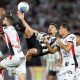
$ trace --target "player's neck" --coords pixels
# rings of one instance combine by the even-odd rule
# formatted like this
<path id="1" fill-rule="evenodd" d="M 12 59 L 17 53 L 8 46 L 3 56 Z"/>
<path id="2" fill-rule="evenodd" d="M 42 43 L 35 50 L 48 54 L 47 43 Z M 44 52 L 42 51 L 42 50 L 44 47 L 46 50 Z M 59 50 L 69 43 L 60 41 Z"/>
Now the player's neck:
<path id="1" fill-rule="evenodd" d="M 9 27 L 13 25 L 7 24 L 7 27 Z"/>
<path id="2" fill-rule="evenodd" d="M 70 33 L 66 31 L 62 36 L 62 38 L 66 38 Z"/>
<path id="3" fill-rule="evenodd" d="M 55 36 L 55 32 L 54 34 L 51 34 L 49 35 L 50 37 Z"/>

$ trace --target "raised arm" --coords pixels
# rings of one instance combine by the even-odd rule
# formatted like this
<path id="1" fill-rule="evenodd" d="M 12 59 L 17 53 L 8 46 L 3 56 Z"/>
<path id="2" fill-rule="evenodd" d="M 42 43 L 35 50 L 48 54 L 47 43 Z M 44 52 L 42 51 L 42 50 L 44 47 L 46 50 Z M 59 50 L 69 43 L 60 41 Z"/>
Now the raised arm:
<path id="1" fill-rule="evenodd" d="M 27 23 L 24 18 L 24 13 L 22 13 L 19 11 L 17 11 L 17 15 L 18 17 L 21 21 L 23 25 L 26 29 L 25 30 L 25 34 L 27 37 L 33 35 L 33 33 L 37 33 L 38 31 L 35 30 L 30 27 Z"/>
<path id="2" fill-rule="evenodd" d="M 69 51 L 72 47 L 73 43 L 72 42 L 68 42 L 66 45 L 63 43 L 62 42 L 60 39 L 61 38 L 57 38 L 56 42 L 63 48 L 67 51 Z"/>

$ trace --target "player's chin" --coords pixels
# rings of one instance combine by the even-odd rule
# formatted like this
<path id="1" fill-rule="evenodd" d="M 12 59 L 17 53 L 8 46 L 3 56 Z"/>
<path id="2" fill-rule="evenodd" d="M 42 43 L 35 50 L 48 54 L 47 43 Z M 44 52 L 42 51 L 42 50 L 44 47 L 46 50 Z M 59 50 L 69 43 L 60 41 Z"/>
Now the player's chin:
<path id="1" fill-rule="evenodd" d="M 49 36 L 50 35 L 53 33 L 49 32 Z"/>
<path id="2" fill-rule="evenodd" d="M 6 24 L 3 20 L 3 25 L 7 25 Z"/>

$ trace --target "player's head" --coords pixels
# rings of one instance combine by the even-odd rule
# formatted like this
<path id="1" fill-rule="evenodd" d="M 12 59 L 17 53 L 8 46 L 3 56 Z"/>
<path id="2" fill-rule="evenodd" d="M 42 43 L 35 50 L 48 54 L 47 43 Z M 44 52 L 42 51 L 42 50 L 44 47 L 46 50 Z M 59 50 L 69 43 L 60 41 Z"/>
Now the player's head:
<path id="1" fill-rule="evenodd" d="M 5 8 L 2 6 L 0 6 L 0 25 L 2 25 L 3 18 L 6 13 Z"/>
<path id="2" fill-rule="evenodd" d="M 76 43 L 79 44 L 80 44 L 80 33 L 79 32 L 75 32 L 74 34 L 76 37 Z"/>
<path id="3" fill-rule="evenodd" d="M 48 32 L 50 34 L 56 35 L 54 34 L 56 34 L 58 30 L 58 26 L 56 24 L 52 23 L 49 25 Z"/>
<path id="4" fill-rule="evenodd" d="M 61 25 L 59 30 L 59 34 L 62 35 L 70 32 L 70 26 L 68 24 L 64 23 L 62 24 Z"/>
<path id="5" fill-rule="evenodd" d="M 5 13 L 5 8 L 2 6 L 0 6 L 0 17 L 3 17 L 4 16 L 6 12 Z"/>
<path id="6" fill-rule="evenodd" d="M 9 25 L 13 25 L 14 23 L 14 18 L 12 16 L 8 15 L 6 15 L 3 20 L 3 24 L 8 26 Z"/>
<path id="7" fill-rule="evenodd" d="M 47 80 L 57 80 L 56 75 L 56 71 L 49 71 L 48 75 L 47 76 Z"/>

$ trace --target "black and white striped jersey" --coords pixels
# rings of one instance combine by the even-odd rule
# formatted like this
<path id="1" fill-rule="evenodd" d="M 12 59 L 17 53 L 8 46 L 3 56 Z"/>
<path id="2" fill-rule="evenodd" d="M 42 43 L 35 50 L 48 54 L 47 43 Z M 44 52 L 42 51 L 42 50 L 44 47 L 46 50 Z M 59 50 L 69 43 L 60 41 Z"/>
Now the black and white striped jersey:
<path id="1" fill-rule="evenodd" d="M 43 38 L 46 36 L 49 36 L 46 34 L 47 33 L 41 32 L 37 34 L 36 39 L 38 40 L 40 45 L 41 45 L 42 49 L 42 53 L 40 54 L 45 55 L 50 53 L 48 49 L 46 44 L 43 42 Z M 55 44 L 56 37 L 52 36 L 54 37 L 48 37 L 49 42 L 52 48 Z"/>

